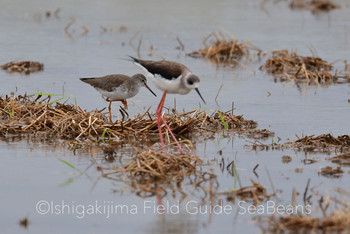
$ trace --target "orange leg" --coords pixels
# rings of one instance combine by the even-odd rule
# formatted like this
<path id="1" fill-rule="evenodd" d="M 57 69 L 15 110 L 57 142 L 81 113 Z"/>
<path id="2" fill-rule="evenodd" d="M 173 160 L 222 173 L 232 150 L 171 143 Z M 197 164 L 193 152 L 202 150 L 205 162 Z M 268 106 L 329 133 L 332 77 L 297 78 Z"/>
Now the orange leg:
<path id="1" fill-rule="evenodd" d="M 111 108 L 112 101 L 109 101 L 109 108 L 108 106 L 109 112 L 110 122 L 113 123 L 112 119 Z"/>
<path id="2" fill-rule="evenodd" d="M 126 100 L 120 100 L 124 105 L 126 110 L 127 108 L 128 110 L 128 105 Z M 119 100 L 118 99 L 118 101 L 119 101 Z"/>
<path id="3" fill-rule="evenodd" d="M 170 128 L 165 121 L 162 116 L 162 111 L 164 104 L 165 99 L 167 91 L 164 91 L 163 98 L 162 96 L 161 102 L 160 102 L 156 112 L 157 114 L 157 121 L 159 133 L 160 134 L 160 138 L 162 150 L 163 154 L 164 152 L 164 145 L 162 133 L 160 123 L 162 121 L 166 127 L 169 132 L 176 143 L 179 149 L 181 154 L 183 154 L 183 151 L 181 147 L 176 138 L 172 132 Z"/>
<path id="4" fill-rule="evenodd" d="M 126 109 L 128 109 L 127 101 L 122 99 L 110 100 L 109 98 L 105 98 L 107 99 L 105 100 L 109 102 L 109 108 L 108 106 L 109 112 L 110 122 L 113 123 L 112 119 L 111 106 L 112 102 L 117 101 L 119 101 L 123 103 Z"/>

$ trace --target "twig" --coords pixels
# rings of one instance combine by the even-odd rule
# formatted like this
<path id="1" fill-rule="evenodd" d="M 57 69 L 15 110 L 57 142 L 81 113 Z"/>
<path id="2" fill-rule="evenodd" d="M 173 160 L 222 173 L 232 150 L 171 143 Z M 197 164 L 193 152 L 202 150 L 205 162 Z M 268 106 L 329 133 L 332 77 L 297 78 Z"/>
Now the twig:
<path id="1" fill-rule="evenodd" d="M 215 99 L 216 104 L 217 102 L 217 98 L 224 84 L 222 83 L 217 93 Z"/>
<path id="2" fill-rule="evenodd" d="M 257 175 L 256 170 L 259 166 L 259 164 L 256 164 L 256 165 L 253 170 L 253 172 L 257 178 L 259 178 L 258 173 Z"/>
<path id="3" fill-rule="evenodd" d="M 185 47 L 184 46 L 184 45 L 179 38 L 180 37 L 176 37 L 176 39 L 178 42 L 180 46 L 181 51 L 183 51 Z"/>

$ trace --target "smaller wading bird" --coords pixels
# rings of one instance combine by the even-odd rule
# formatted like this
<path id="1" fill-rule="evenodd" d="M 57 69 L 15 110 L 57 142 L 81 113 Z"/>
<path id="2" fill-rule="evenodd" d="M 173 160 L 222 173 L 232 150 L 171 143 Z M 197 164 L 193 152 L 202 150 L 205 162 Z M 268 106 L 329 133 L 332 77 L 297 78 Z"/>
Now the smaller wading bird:
<path id="1" fill-rule="evenodd" d="M 115 74 L 113 75 L 107 75 L 102 77 L 88 78 L 79 78 L 84 82 L 89 84 L 92 86 L 104 96 L 109 103 L 109 115 L 111 123 L 112 123 L 111 105 L 113 101 L 119 101 L 123 103 L 126 109 L 128 108 L 126 99 L 133 97 L 139 92 L 140 87 L 144 86 L 155 96 L 157 95 L 151 90 L 147 84 L 147 81 L 145 76 L 141 74 L 137 74 L 131 77 L 125 75 L 119 74 Z"/>
<path id="2" fill-rule="evenodd" d="M 200 82 L 200 79 L 190 71 L 187 67 L 182 64 L 175 62 L 163 60 L 164 61 L 151 61 L 138 59 L 131 56 L 129 56 L 134 63 L 136 65 L 142 69 L 155 86 L 164 92 L 163 96 L 156 111 L 157 115 L 157 121 L 161 144 L 163 153 L 164 151 L 164 145 L 161 127 L 160 122 L 162 121 L 176 143 L 179 149 L 181 154 L 183 154 L 183 151 L 180 145 L 176 139 L 170 128 L 165 121 L 162 116 L 162 111 L 164 104 L 165 98 L 167 93 L 181 94 L 184 95 L 189 93 L 193 89 L 197 92 L 201 99 L 205 102 L 198 89 L 198 86 Z"/>

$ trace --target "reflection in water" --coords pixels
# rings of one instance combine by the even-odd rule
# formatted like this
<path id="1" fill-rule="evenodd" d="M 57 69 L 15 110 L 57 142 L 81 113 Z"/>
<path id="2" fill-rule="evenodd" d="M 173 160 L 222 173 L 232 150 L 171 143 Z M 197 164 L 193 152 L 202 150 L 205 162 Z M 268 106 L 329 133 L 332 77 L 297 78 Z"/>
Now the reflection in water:
<path id="1" fill-rule="evenodd" d="M 148 233 L 198 233 L 199 231 L 198 226 L 199 228 L 199 222 L 196 215 L 191 215 L 186 212 L 180 212 L 180 214 L 176 214 L 172 215 L 171 214 L 163 215 L 158 215 L 156 220 L 149 224 L 149 229 L 148 227 L 145 231 Z"/>
<path id="2" fill-rule="evenodd" d="M 45 71 L 26 76 L 0 71 L 0 97 L 14 91 L 18 94 L 35 93 L 72 94 L 84 110 L 102 110 L 106 102 L 97 94 L 93 93 L 79 81 L 79 77 L 99 76 L 118 73 L 129 75 L 136 73 L 134 65 L 118 58 L 139 54 L 142 58 L 155 60 L 160 57 L 186 64 L 201 80 L 202 93 L 208 104 L 202 108 L 230 110 L 234 100 L 236 114 L 244 114 L 244 118 L 257 120 L 261 129 L 265 128 L 275 132 L 276 137 L 281 138 L 283 142 L 294 138 L 295 133 L 301 136 L 331 132 L 335 135 L 349 134 L 349 123 L 348 84 L 338 84 L 325 87 L 275 82 L 257 67 L 263 64 L 263 59 L 247 66 L 223 67 L 186 56 L 185 53 L 201 48 L 203 37 L 214 31 L 224 31 L 241 41 L 251 41 L 264 51 L 279 49 L 297 50 L 300 55 L 310 54 L 309 48 L 313 47 L 322 59 L 330 62 L 349 57 L 348 28 L 350 20 L 347 7 L 316 17 L 308 12 L 291 11 L 286 4 L 266 0 L 265 11 L 259 6 L 259 1 L 222 0 L 214 1 L 205 0 L 201 3 L 186 1 L 116 1 L 112 0 L 96 1 L 77 0 L 74 5 L 69 1 L 46 1 L 2 0 L 0 10 L 0 56 L 1 64 L 11 61 L 33 60 L 42 62 L 45 66 Z M 203 215 L 193 216 L 183 212 L 179 215 L 158 215 L 120 216 L 109 220 L 96 216 L 87 216 L 80 220 L 67 216 L 41 216 L 34 210 L 35 203 L 40 199 L 64 200 L 90 203 L 95 200 L 112 200 L 122 204 L 133 204 L 144 200 L 131 192 L 122 175 L 118 181 L 101 178 L 101 171 L 125 165 L 133 159 L 133 146 L 127 144 L 117 146 L 115 152 L 103 153 L 103 142 L 98 146 L 88 146 L 84 149 L 67 150 L 69 145 L 44 136 L 39 142 L 33 138 L 5 137 L 1 131 L 0 152 L 0 202 L 2 210 L 0 214 L 1 231 L 5 233 L 20 232 L 18 221 L 27 216 L 30 222 L 28 233 L 67 232 L 109 232 L 117 230 L 121 232 L 182 232 L 205 233 L 210 229 L 220 233 L 235 232 L 240 233 L 257 231 L 249 215 L 237 215 L 237 222 L 233 224 L 233 215 L 214 215 L 209 218 Z M 317 162 L 304 164 L 304 159 L 309 159 L 310 153 L 290 151 L 255 151 L 244 149 L 248 139 L 239 137 L 228 138 L 225 130 L 218 134 L 195 142 L 197 154 L 210 172 L 217 175 L 222 191 L 236 191 L 240 188 L 238 180 L 244 185 L 250 184 L 250 179 L 254 178 L 269 191 L 274 187 L 286 205 L 294 199 L 300 204 L 304 202 L 303 193 L 311 180 L 307 196 L 315 186 L 320 194 L 331 193 L 349 196 L 338 188 L 350 183 L 346 168 L 349 164 L 347 154 L 328 160 L 329 156 L 317 154 Z M 132 100 L 128 111 L 131 116 L 145 112 L 147 107 L 152 106 L 149 113 L 154 113 L 159 99 L 149 97 L 148 92 L 141 92 Z M 198 108 L 196 93 L 176 97 L 177 109 L 189 111 Z M 345 171 L 341 179 L 330 179 L 317 174 L 318 170 L 335 163 Z M 205 184 L 204 189 L 187 194 L 201 193 L 194 199 L 199 202 L 210 185 Z M 281 163 L 281 157 L 287 154 L 293 159 L 290 163 Z M 106 33 L 101 33 L 101 29 L 122 28 L 122 24 L 127 30 L 110 30 Z M 335 70 L 344 71 L 343 63 L 335 63 Z M 173 100 L 169 97 L 164 106 L 173 107 Z M 180 38 L 182 43 L 181 50 L 174 49 L 179 44 L 176 38 Z M 235 171 L 227 167 L 234 160 Z M 295 173 L 295 167 L 302 167 L 302 173 Z M 320 197 L 315 196 L 314 204 L 319 204 Z M 219 162 L 225 162 L 221 172 Z M 10 106 L 5 106 L 4 111 L 12 110 Z M 145 142 L 159 141 L 156 137 Z M 273 144 L 277 139 L 267 138 Z M 307 97 L 303 98 L 297 88 Z M 211 221 L 206 227 L 201 224 Z M 221 92 L 216 100 L 219 88 Z M 170 198 L 163 198 L 164 203 Z M 63 159 L 67 164 L 57 159 Z"/>

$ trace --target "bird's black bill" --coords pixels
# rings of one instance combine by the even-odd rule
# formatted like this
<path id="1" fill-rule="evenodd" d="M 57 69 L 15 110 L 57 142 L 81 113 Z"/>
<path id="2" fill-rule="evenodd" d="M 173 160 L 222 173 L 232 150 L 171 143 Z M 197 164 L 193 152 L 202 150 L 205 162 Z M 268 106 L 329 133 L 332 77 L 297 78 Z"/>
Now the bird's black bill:
<path id="1" fill-rule="evenodd" d="M 146 83 L 145 86 L 154 96 L 157 96 L 150 88 Z"/>
<path id="2" fill-rule="evenodd" d="M 202 93 L 200 93 L 198 88 L 195 88 L 196 91 L 204 103 L 205 105 L 206 103 L 201 94 Z"/>

